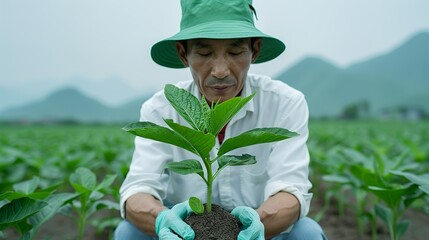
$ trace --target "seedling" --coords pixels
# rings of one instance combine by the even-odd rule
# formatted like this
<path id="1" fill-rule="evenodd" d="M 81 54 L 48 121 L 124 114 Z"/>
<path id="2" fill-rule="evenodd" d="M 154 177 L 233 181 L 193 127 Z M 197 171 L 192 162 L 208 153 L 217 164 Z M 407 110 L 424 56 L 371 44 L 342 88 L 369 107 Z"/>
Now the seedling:
<path id="1" fill-rule="evenodd" d="M 165 168 L 179 174 L 189 174 L 193 173 L 198 174 L 207 185 L 207 199 L 205 211 L 211 212 L 211 204 L 212 186 L 213 182 L 222 170 L 228 166 L 238 166 L 256 164 L 255 156 L 244 154 L 240 156 L 234 155 L 225 155 L 231 151 L 243 147 L 258 144 L 279 141 L 293 137 L 299 134 L 282 128 L 257 128 L 243 133 L 237 136 L 225 140 L 220 146 L 216 157 L 212 160 L 209 153 L 214 148 L 216 141 L 216 137 L 222 129 L 242 107 L 254 97 L 255 93 L 245 98 L 239 97 L 235 97 L 223 102 L 209 105 L 203 96 L 200 100 L 187 91 L 170 84 L 167 84 L 164 89 L 165 96 L 174 108 L 186 121 L 191 127 L 184 126 L 174 122 L 170 119 L 163 119 L 169 128 L 161 126 L 151 122 L 137 122 L 126 125 L 123 129 L 128 132 L 141 137 L 173 145 L 187 150 L 199 156 L 201 160 L 193 159 L 189 159 L 178 162 L 170 162 L 165 165 Z M 192 196 L 189 201 L 192 209 L 195 213 L 200 214 L 204 212 L 202 201 Z M 219 165 L 217 171 L 213 174 L 212 166 L 215 162 Z"/>
<path id="2" fill-rule="evenodd" d="M 109 200 L 103 199 L 105 191 L 109 189 L 110 185 L 114 182 L 116 175 L 106 175 L 101 183 L 97 183 L 96 175 L 90 169 L 81 167 L 81 168 L 76 169 L 76 171 L 70 175 L 69 180 L 70 183 L 80 197 L 72 202 L 72 208 L 76 214 L 76 221 L 78 225 L 78 235 L 77 239 L 80 240 L 84 238 L 85 227 L 87 222 L 88 218 L 97 211 L 103 209 L 112 209 L 119 210 L 118 204 Z"/>

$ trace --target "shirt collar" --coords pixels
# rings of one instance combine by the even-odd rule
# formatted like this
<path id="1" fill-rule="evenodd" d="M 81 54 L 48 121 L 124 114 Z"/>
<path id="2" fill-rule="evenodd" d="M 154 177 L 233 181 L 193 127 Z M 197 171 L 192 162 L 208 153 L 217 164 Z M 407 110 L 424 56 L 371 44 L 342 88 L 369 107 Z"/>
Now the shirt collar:
<path id="1" fill-rule="evenodd" d="M 245 81 L 243 89 L 241 93 L 241 97 L 246 97 L 252 94 L 253 93 L 252 89 L 250 85 L 250 78 L 248 74 L 246 81 Z M 253 96 L 255 97 L 253 98 L 245 105 L 243 109 L 246 111 L 254 112 L 254 98 L 257 96 Z"/>

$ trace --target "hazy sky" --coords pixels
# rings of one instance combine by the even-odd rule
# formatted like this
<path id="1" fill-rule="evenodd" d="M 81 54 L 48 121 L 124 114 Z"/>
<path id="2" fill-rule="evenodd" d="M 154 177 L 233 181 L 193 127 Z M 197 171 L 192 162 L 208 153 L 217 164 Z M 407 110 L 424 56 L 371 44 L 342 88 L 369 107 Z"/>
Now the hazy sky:
<path id="1" fill-rule="evenodd" d="M 119 79 L 142 92 L 161 89 L 165 83 L 189 79 L 188 70 L 179 70 L 164 68 L 153 63 L 149 55 L 151 46 L 158 41 L 173 35 L 179 30 L 180 13 L 180 0 L 0 0 L 0 88 L 30 88 L 36 92 L 39 88 L 54 87 L 78 79 L 89 81 L 106 83 L 107 79 Z M 277 37 L 286 43 L 288 49 L 278 58 L 270 62 L 252 66 L 251 71 L 273 76 L 306 56 L 317 56 L 322 57 L 340 66 L 345 66 L 391 50 L 419 31 L 429 31 L 429 0 L 257 0 L 253 0 L 258 16 L 256 26 L 266 33 Z"/>

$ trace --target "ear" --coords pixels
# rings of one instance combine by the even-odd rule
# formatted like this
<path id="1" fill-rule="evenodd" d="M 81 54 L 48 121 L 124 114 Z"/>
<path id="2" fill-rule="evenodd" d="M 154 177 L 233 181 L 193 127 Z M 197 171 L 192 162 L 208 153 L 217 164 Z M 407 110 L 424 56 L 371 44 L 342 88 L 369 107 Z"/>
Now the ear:
<path id="1" fill-rule="evenodd" d="M 262 43 L 262 38 L 258 38 L 254 40 L 251 47 L 252 47 L 252 63 L 254 63 L 259 55 Z"/>
<path id="2" fill-rule="evenodd" d="M 187 58 L 187 55 L 186 46 L 183 45 L 183 42 L 176 42 L 176 49 L 179 57 L 181 61 L 184 65 L 184 66 L 188 67 L 189 66 Z M 185 43 L 186 45 L 186 42 Z"/>

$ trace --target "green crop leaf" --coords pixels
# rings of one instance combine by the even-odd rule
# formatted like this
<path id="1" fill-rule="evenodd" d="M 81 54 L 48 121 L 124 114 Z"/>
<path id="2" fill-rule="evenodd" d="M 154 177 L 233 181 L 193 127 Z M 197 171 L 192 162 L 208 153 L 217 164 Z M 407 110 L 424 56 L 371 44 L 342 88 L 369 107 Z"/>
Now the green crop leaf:
<path id="1" fill-rule="evenodd" d="M 0 200 L 5 199 L 12 201 L 12 200 L 21 198 L 25 197 L 29 197 L 29 198 L 42 200 L 51 195 L 53 191 L 49 191 L 43 190 L 44 191 L 39 191 L 28 194 L 21 193 L 19 192 L 15 192 L 9 191 L 5 193 L 0 196 Z"/>
<path id="2" fill-rule="evenodd" d="M 204 212 L 204 206 L 201 200 L 202 199 L 200 199 L 196 197 L 190 197 L 189 201 L 189 205 L 193 212 L 198 215 L 202 215 Z"/>
<path id="3" fill-rule="evenodd" d="M 201 104 L 200 102 L 202 109 L 203 115 L 206 125 L 208 124 L 210 120 L 210 116 L 212 109 L 207 102 L 204 96 L 203 98 L 202 96 L 201 100 Z"/>
<path id="4" fill-rule="evenodd" d="M 0 209 L 0 230 L 1 230 L 9 226 L 13 226 L 17 223 L 35 214 L 45 207 L 48 203 L 44 201 L 32 199 L 27 197 L 23 197 L 25 198 L 16 199 L 4 205 Z M 26 225 L 25 230 L 29 230 Z"/>
<path id="5" fill-rule="evenodd" d="M 411 173 L 399 171 L 388 171 L 393 174 L 404 177 L 413 183 L 418 185 L 420 189 L 429 195 L 429 174 L 417 175 Z"/>
<path id="6" fill-rule="evenodd" d="M 374 186 L 370 186 L 369 185 L 368 190 L 372 192 L 379 198 L 386 202 L 389 208 L 394 209 L 399 205 L 403 198 L 403 197 L 413 193 L 417 190 L 418 186 L 416 185 L 412 185 L 410 186 L 406 186 L 399 188 L 392 189 L 376 187 Z"/>
<path id="7" fill-rule="evenodd" d="M 33 239 L 37 233 L 38 229 L 47 221 L 53 217 L 57 212 L 58 214 L 59 209 L 67 203 L 71 201 L 79 196 L 78 194 L 70 193 L 60 193 L 54 194 L 44 200 L 49 204 L 38 212 L 29 218 L 29 221 L 33 228 L 23 236 L 23 239 Z"/>
<path id="8" fill-rule="evenodd" d="M 95 207 L 97 211 L 103 209 L 116 210 L 120 210 L 120 206 L 119 206 L 118 202 L 116 202 L 104 199 L 105 200 L 99 200 L 93 203 L 92 207 Z"/>
<path id="9" fill-rule="evenodd" d="M 171 84 L 167 84 L 164 89 L 164 93 L 167 99 L 179 114 L 196 130 L 204 132 L 206 131 L 206 124 L 203 112 L 202 107 L 199 100 L 189 92 L 183 89 L 177 87 Z"/>
<path id="10" fill-rule="evenodd" d="M 384 188 L 386 187 L 385 183 L 381 180 L 378 174 L 372 172 L 372 171 L 361 164 L 352 164 L 354 165 L 350 166 L 350 171 L 353 175 L 354 176 L 361 181 L 361 184 L 363 188 L 367 188 L 369 186 L 374 186 Z"/>
<path id="11" fill-rule="evenodd" d="M 204 178 L 204 172 L 201 163 L 197 160 L 190 159 L 186 160 L 183 160 L 179 162 L 170 162 L 165 165 L 165 168 L 170 170 L 176 173 L 184 175 L 189 174 L 196 173 L 202 177 Z"/>
<path id="12" fill-rule="evenodd" d="M 342 175 L 336 174 L 331 174 L 329 175 L 324 175 L 322 178 L 324 181 L 336 183 L 343 184 L 349 184 L 353 181 L 347 177 Z"/>
<path id="13" fill-rule="evenodd" d="M 380 204 L 376 204 L 375 207 L 375 211 L 376 215 L 380 217 L 386 224 L 387 226 L 391 226 L 393 223 L 393 216 L 392 211 L 388 208 Z"/>
<path id="14" fill-rule="evenodd" d="M 69 179 L 71 184 L 75 190 L 79 193 L 84 193 L 89 191 L 93 191 L 96 187 L 96 175 L 90 170 L 86 168 L 80 167 L 82 168 L 78 168 L 75 172 L 71 174 Z"/>
<path id="15" fill-rule="evenodd" d="M 184 139 L 177 133 L 169 129 L 150 122 L 134 122 L 136 123 L 131 123 L 122 128 L 123 130 L 140 137 L 146 138 L 165 143 L 173 145 L 187 150 L 193 153 L 198 154 L 198 153 L 189 142 Z"/>
<path id="16" fill-rule="evenodd" d="M 244 98 L 239 97 L 235 97 L 216 105 L 212 110 L 208 119 L 208 131 L 214 135 L 217 136 L 222 128 L 229 122 L 234 115 L 236 115 L 241 108 L 254 97 L 255 93 L 254 93 Z"/>
<path id="17" fill-rule="evenodd" d="M 202 158 L 204 158 L 209 155 L 210 150 L 214 147 L 215 143 L 215 136 L 209 133 L 205 134 L 204 132 L 197 131 L 193 129 L 178 124 L 173 122 L 171 119 L 168 119 L 164 120 L 171 129 L 172 129 L 177 133 L 191 145 L 198 153 Z"/>
<path id="18" fill-rule="evenodd" d="M 290 138 L 298 135 L 297 133 L 289 131 L 289 130 L 281 128 L 258 128 L 243 133 L 235 137 L 226 140 L 221 146 L 218 153 L 218 157 L 230 151 L 235 149 L 252 145 L 273 142 L 282 140 Z"/>
<path id="19" fill-rule="evenodd" d="M 409 220 L 403 220 L 399 222 L 396 227 L 397 231 L 398 238 L 399 238 L 405 234 L 406 233 L 409 226 L 410 222 Z"/>
<path id="20" fill-rule="evenodd" d="M 113 183 L 117 176 L 115 175 L 110 174 L 106 176 L 105 177 L 101 183 L 94 189 L 97 191 L 101 191 L 105 190 Z"/>
<path id="21" fill-rule="evenodd" d="M 225 155 L 221 157 L 217 160 L 218 162 L 219 168 L 223 168 L 227 166 L 234 166 L 251 165 L 256 163 L 257 162 L 254 156 L 247 154 L 243 154 L 242 156 L 226 155 Z"/>
<path id="22" fill-rule="evenodd" d="M 17 192 L 22 193 L 26 195 L 28 195 L 34 192 L 37 188 L 40 182 L 40 178 L 36 176 L 30 180 L 19 183 L 13 185 L 13 189 Z"/>

